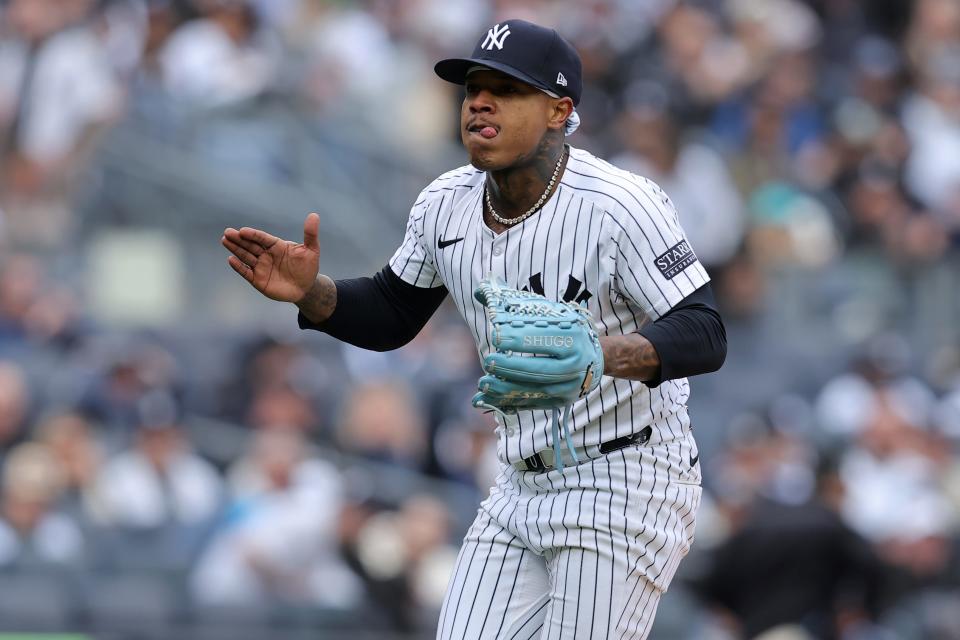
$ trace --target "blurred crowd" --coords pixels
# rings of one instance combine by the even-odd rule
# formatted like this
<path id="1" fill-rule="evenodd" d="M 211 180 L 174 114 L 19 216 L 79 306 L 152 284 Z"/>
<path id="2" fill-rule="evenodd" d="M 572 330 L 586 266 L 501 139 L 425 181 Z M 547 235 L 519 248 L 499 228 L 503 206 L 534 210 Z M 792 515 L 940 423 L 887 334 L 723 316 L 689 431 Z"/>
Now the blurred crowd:
<path id="1" fill-rule="evenodd" d="M 372 354 L 318 336 L 276 337 L 254 330 L 238 336 L 113 331 L 84 320 L 82 312 L 52 321 L 37 309 L 48 297 L 50 284 L 38 259 L 22 255 L 0 269 L 0 596 L 5 576 L 51 571 L 77 575 L 156 574 L 161 579 L 144 592 L 128 591 L 124 604 L 136 611 L 161 588 L 173 604 L 169 619 L 191 607 L 269 612 L 271 607 L 314 607 L 325 610 L 374 610 L 361 622 L 371 628 L 419 629 L 422 615 L 437 611 L 467 518 L 495 472 L 493 424 L 489 416 L 468 410 L 478 372 L 472 340 L 453 317 L 439 318 L 403 352 Z M 0 626 L 11 620 L 0 603 Z"/>
<path id="2" fill-rule="evenodd" d="M 496 474 L 491 418 L 468 407 L 479 371 L 472 340 L 451 308 L 445 306 L 417 339 L 399 352 L 374 354 L 338 344 L 319 334 L 297 332 L 291 312 L 288 331 L 192 329 L 182 323 L 146 330 L 120 330 L 95 318 L 87 292 L 62 267 L 85 223 L 75 202 L 91 186 L 99 145 L 114 127 L 129 121 L 161 138 L 178 136 L 182 115 L 281 100 L 308 122 L 348 123 L 378 147 L 417 167 L 456 144 L 457 89 L 434 78 L 433 61 L 470 50 L 483 27 L 510 16 L 555 25 L 580 50 L 584 65 L 583 125 L 570 141 L 659 182 L 675 202 L 692 244 L 710 274 L 732 338 L 727 369 L 694 386 L 693 413 L 716 430 L 703 436 L 706 494 L 695 550 L 674 588 L 690 597 L 680 623 L 656 638 L 960 638 L 960 282 L 956 279 L 960 228 L 960 3 L 955 0 L 522 0 L 0 0 L 0 615 L 6 577 L 54 570 L 66 576 L 163 577 L 147 588 L 102 589 L 117 607 L 157 606 L 159 588 L 177 606 L 264 613 L 297 608 L 366 612 L 360 624 L 401 631 L 430 627 L 470 512 Z M 660 625 L 670 625 L 673 599 L 666 597 Z M 256 166 L 274 177 L 284 170 L 264 161 Z M 825 365 L 799 373 L 811 359 Z"/>
<path id="3" fill-rule="evenodd" d="M 691 589 L 717 607 L 715 625 L 728 628 L 733 637 L 755 637 L 776 627 L 789 638 L 955 638 L 960 631 L 960 463 L 957 456 L 960 397 L 956 385 L 959 371 L 956 350 L 947 371 L 950 389 L 940 400 L 928 382 L 913 374 L 906 347 L 897 337 L 883 336 L 868 344 L 849 366 L 810 394 L 783 394 L 759 410 L 745 412 L 730 421 L 723 449 L 706 464 L 710 499 L 700 523 L 702 562 L 689 576 Z"/>

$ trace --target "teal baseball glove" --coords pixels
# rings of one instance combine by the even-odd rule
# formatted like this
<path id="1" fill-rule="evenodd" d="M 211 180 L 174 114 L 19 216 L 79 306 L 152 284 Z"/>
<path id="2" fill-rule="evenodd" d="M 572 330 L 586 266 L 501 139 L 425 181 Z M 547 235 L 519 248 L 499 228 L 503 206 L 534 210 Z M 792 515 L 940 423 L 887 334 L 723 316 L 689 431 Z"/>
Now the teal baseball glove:
<path id="1" fill-rule="evenodd" d="M 512 289 L 492 278 L 486 278 L 475 290 L 474 297 L 485 306 L 491 328 L 492 344 L 495 350 L 484 359 L 483 368 L 486 373 L 478 382 L 479 393 L 473 397 L 473 406 L 490 409 L 503 414 L 513 414 L 521 410 L 554 410 L 555 447 L 559 447 L 558 426 L 560 409 L 564 408 L 564 428 L 566 432 L 570 406 L 598 385 L 603 372 L 604 362 L 600 341 L 589 311 L 573 303 L 552 301 L 539 294 Z"/>

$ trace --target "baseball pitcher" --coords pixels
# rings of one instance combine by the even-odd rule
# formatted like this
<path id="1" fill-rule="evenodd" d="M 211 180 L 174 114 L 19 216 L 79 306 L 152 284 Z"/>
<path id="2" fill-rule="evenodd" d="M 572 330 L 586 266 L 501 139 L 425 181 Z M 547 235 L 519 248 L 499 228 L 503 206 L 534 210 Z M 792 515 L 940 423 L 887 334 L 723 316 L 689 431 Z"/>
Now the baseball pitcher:
<path id="1" fill-rule="evenodd" d="M 405 239 L 387 265 L 373 277 L 335 281 L 319 273 L 318 215 L 306 217 L 303 244 L 285 241 L 255 228 L 226 229 L 222 241 L 231 267 L 266 297 L 296 304 L 301 328 L 316 329 L 365 349 L 397 349 L 413 338 L 449 294 L 474 335 L 484 373 L 473 405 L 496 412 L 500 472 L 466 536 L 446 596 L 436 636 L 441 640 L 572 640 L 643 639 L 648 635 L 659 601 L 691 545 L 701 492 L 699 458 L 687 410 L 688 376 L 716 371 L 726 357 L 726 333 L 715 307 L 708 276 L 686 238 L 670 199 L 656 184 L 564 143 L 577 127 L 582 85 L 580 57 L 556 31 L 520 20 L 508 20 L 484 31 L 469 58 L 441 60 L 434 68 L 441 79 L 465 86 L 460 131 L 470 164 L 442 175 L 423 190 L 410 211 Z"/>

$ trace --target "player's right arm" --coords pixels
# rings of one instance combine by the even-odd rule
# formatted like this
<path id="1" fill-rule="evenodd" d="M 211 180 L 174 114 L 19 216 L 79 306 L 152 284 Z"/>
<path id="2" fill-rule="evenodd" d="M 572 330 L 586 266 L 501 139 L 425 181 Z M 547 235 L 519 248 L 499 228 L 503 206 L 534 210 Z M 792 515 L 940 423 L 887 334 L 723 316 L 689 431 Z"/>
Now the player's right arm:
<path id="1" fill-rule="evenodd" d="M 372 277 L 333 280 L 319 272 L 318 214 L 311 213 L 304 223 L 304 240 L 303 244 L 283 240 L 260 230 L 248 228 L 225 230 L 221 242 L 231 253 L 227 261 L 233 269 L 262 294 L 274 300 L 294 303 L 300 310 L 298 323 L 301 328 L 323 331 L 335 338 L 365 349 L 383 351 L 399 348 L 415 337 L 440 305 L 447 293 L 445 287 L 424 287 L 409 283 L 399 277 L 389 265 Z"/>
<path id="2" fill-rule="evenodd" d="M 264 231 L 247 227 L 239 229 L 226 228 L 220 242 L 232 253 L 227 262 L 236 272 L 261 293 L 271 299 L 296 304 L 307 318 L 314 323 L 320 323 L 328 319 L 336 307 L 337 295 L 336 285 L 332 279 L 319 273 L 319 215 L 311 212 L 304 222 L 304 243 L 283 240 Z"/>

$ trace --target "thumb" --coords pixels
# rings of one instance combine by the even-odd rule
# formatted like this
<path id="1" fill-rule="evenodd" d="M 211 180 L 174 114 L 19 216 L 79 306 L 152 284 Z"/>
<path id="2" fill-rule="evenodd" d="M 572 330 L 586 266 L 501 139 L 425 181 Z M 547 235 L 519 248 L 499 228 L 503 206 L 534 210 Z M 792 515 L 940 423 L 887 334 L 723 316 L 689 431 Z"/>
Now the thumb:
<path id="1" fill-rule="evenodd" d="M 303 244 L 309 249 L 319 252 L 319 242 L 318 237 L 320 216 L 316 213 L 309 213 L 304 224 L 304 239 Z"/>

